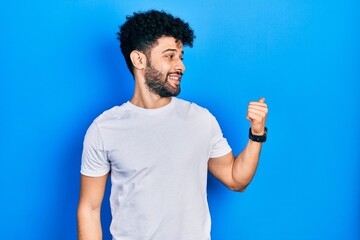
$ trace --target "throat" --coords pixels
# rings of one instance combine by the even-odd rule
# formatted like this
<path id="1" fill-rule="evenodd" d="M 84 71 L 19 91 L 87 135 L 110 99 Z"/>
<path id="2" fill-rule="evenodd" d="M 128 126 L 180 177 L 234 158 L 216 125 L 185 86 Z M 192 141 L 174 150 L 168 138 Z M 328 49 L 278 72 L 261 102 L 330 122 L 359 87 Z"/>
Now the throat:
<path id="1" fill-rule="evenodd" d="M 172 98 L 170 97 L 161 97 L 158 95 L 148 92 L 149 93 L 145 95 L 141 95 L 135 94 L 134 95 L 130 102 L 136 106 L 146 109 L 155 109 L 163 107 L 170 103 Z"/>

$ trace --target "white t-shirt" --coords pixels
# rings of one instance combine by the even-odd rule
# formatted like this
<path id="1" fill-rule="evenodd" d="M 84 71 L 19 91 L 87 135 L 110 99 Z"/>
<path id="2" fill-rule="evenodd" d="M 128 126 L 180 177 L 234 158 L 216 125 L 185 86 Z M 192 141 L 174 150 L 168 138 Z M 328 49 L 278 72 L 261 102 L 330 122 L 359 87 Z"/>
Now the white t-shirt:
<path id="1" fill-rule="evenodd" d="M 225 155 L 232 150 L 223 135 L 215 118 L 205 109 L 195 104 L 174 97 L 169 104 L 159 109 L 143 109 L 128 102 L 104 112 L 92 124 L 85 135 L 81 169 L 83 175 L 95 177 L 102 176 L 110 171 L 112 185 L 111 190 L 110 202 L 113 220 L 110 229 L 114 240 L 174 240 L 210 240 L 210 230 L 211 224 L 206 192 L 208 159 Z"/>

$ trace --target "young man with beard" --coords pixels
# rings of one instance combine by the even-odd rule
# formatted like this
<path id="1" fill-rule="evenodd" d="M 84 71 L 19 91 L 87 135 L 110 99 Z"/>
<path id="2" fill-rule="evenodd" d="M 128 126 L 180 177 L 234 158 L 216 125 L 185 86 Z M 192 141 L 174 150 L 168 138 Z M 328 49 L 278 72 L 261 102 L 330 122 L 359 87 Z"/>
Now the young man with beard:
<path id="1" fill-rule="evenodd" d="M 208 170 L 227 187 L 235 191 L 243 191 L 253 178 L 257 166 L 262 144 L 266 139 L 265 123 L 268 110 L 263 98 L 256 102 L 250 102 L 247 117 L 250 121 L 249 142 L 243 151 L 235 158 L 214 116 L 202 107 L 175 97 L 180 93 L 180 84 L 185 68 L 182 60 L 184 45 L 192 47 L 194 36 L 193 31 L 187 23 L 164 12 L 152 11 L 133 13 L 121 27 L 119 33 L 120 46 L 128 67 L 135 79 L 135 87 L 132 99 L 101 114 L 90 126 L 85 136 L 81 172 L 81 188 L 78 212 L 78 232 L 80 240 L 101 239 L 102 235 L 100 219 L 100 209 L 107 179 L 110 174 L 112 184 L 110 201 L 113 220 L 110 227 L 113 239 L 133 240 L 156 239 L 205 240 L 210 238 L 210 218 L 206 193 L 207 174 Z"/>

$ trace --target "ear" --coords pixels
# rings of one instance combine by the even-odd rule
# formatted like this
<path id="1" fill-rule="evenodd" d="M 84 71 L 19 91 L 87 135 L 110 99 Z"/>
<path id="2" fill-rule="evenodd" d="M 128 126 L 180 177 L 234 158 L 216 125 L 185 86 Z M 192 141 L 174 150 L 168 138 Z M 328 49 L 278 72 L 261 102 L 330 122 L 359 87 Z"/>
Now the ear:
<path id="1" fill-rule="evenodd" d="M 145 54 L 142 53 L 142 52 L 135 50 L 130 53 L 130 58 L 134 67 L 135 68 L 141 70 L 145 68 L 146 66 L 146 62 L 147 60 Z"/>

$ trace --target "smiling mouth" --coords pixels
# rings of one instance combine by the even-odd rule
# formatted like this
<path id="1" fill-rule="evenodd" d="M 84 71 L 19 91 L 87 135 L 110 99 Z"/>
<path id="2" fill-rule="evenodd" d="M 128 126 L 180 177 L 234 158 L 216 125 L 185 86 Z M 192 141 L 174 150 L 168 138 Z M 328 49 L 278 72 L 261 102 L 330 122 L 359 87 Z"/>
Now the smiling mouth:
<path id="1" fill-rule="evenodd" d="M 182 74 L 180 73 L 173 73 L 168 75 L 168 79 L 176 85 L 179 85 L 182 77 Z"/>

